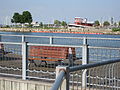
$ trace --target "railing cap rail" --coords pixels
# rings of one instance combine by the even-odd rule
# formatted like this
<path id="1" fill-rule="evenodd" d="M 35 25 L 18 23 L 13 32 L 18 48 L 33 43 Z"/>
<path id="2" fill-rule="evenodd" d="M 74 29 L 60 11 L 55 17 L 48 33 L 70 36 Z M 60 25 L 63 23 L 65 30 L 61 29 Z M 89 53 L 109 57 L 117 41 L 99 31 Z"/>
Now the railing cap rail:
<path id="1" fill-rule="evenodd" d="M 100 66 L 114 63 L 119 62 L 120 62 L 120 59 L 115 59 L 117 60 L 112 60 L 104 61 L 96 63 L 90 64 L 82 65 L 71 67 L 69 68 L 69 72 L 72 72 L 80 70 L 85 69 L 96 67 Z"/>

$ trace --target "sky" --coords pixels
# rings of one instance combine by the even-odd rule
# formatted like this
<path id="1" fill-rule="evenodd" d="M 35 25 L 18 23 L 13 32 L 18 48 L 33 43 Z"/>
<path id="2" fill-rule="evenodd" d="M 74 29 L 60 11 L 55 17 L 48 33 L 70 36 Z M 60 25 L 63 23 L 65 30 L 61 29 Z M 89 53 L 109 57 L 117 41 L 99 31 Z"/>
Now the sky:
<path id="1" fill-rule="evenodd" d="M 88 21 L 92 21 L 99 20 L 100 22 L 107 21 L 105 20 L 110 21 L 110 18 L 113 17 L 114 19 L 114 21 L 120 21 L 120 5 L 120 0 L 1 0 L 0 5 L 0 24 L 4 24 L 6 23 L 10 24 L 10 21 L 14 13 L 17 12 L 21 14 L 22 14 L 23 11 L 29 11 L 32 15 L 34 23 L 35 22 L 51 23 L 55 20 L 65 21 L 69 23 L 73 23 L 74 21 L 74 17 L 88 18 Z"/>

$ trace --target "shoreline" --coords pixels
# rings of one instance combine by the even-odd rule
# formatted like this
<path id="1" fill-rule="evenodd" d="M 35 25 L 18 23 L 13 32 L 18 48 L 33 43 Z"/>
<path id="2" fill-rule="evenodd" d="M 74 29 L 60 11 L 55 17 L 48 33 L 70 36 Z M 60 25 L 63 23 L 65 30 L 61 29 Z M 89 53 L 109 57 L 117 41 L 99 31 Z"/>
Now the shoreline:
<path id="1" fill-rule="evenodd" d="M 114 32 L 109 30 L 97 29 L 91 29 L 93 28 L 89 29 L 91 28 L 87 29 L 82 30 L 84 29 L 45 29 L 31 28 L 0 28 L 0 31 L 5 32 L 28 32 L 43 33 L 66 33 L 81 34 L 97 34 L 101 35 L 99 34 L 112 35 L 120 35 L 120 32 Z"/>
<path id="2" fill-rule="evenodd" d="M 31 32 L 42 33 L 66 33 L 79 34 L 102 34 L 104 33 L 100 33 L 88 32 L 64 32 L 58 31 L 60 32 L 48 31 L 33 31 Z"/>

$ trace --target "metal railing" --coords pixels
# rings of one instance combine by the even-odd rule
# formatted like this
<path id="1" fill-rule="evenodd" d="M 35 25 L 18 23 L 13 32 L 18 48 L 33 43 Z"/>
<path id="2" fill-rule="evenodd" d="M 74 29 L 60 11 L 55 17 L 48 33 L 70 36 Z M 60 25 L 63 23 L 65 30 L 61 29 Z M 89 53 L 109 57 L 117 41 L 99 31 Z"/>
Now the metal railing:
<path id="1" fill-rule="evenodd" d="M 25 74 L 27 79 L 28 78 L 33 78 L 40 79 L 53 80 L 54 82 L 55 78 L 55 70 L 54 72 L 56 65 L 57 67 L 56 63 L 52 64 L 47 65 L 49 66 L 42 65 L 41 67 L 37 67 L 33 65 L 30 65 L 30 67 L 28 67 L 26 71 L 26 69 L 26 68 L 22 68 L 22 64 L 23 65 L 25 63 L 26 66 L 26 62 L 23 62 L 22 63 L 22 59 L 24 61 L 28 61 L 24 59 L 28 59 L 26 58 L 29 57 L 29 53 L 27 52 L 25 48 L 27 47 L 29 52 L 29 46 L 49 46 L 54 47 L 52 46 L 61 47 L 73 47 L 77 49 L 75 50 L 79 49 L 76 54 L 77 55 L 78 53 L 79 57 L 78 58 L 74 63 L 75 63 L 74 66 L 83 64 L 87 64 L 88 62 L 90 63 L 94 63 L 89 61 L 90 57 L 89 58 L 90 53 L 91 53 L 89 49 L 94 49 L 92 50 L 99 49 L 104 49 L 104 50 L 106 49 L 110 51 L 111 52 L 113 52 L 109 50 L 115 50 L 114 52 L 116 51 L 117 54 L 117 51 L 119 56 L 119 52 L 120 49 L 119 48 L 115 48 L 99 47 L 93 47 L 86 45 L 88 46 L 84 45 L 82 46 L 66 45 L 57 45 L 51 44 L 53 45 L 47 44 L 38 44 L 28 43 L 22 42 L 24 43 L 7 42 L 0 42 L 0 43 L 4 44 L 5 48 L 5 51 L 9 52 L 11 52 L 7 54 L 3 57 L 1 57 L 1 62 L 0 60 L 1 66 L 0 64 L 1 68 L 2 69 L 4 68 L 4 72 L 1 70 L 2 73 L 0 74 L 8 74 L 8 75 L 12 74 L 17 75 L 16 71 L 18 70 L 20 72 L 18 72 L 19 74 L 18 75 L 22 76 L 22 70 L 23 69 L 25 69 L 24 71 L 26 72 L 23 72 L 24 73 L 28 72 L 27 76 L 25 73 L 24 77 L 25 77 Z M 96 59 L 96 60 L 100 58 L 97 57 L 102 57 L 103 55 L 99 55 L 99 53 L 100 52 L 95 52 L 95 57 L 92 57 Z M 110 54 L 112 55 L 107 56 L 106 54 L 106 56 L 104 55 L 104 57 L 108 57 L 108 59 L 114 58 L 115 59 L 116 59 L 116 56 L 113 56 L 110 52 L 109 54 Z M 65 66 L 67 65 L 68 62 L 63 62 L 66 63 Z M 90 54 L 94 56 L 94 53 Z M 11 73 L 11 71 L 12 69 L 13 70 L 12 72 L 14 73 Z M 46 77 L 46 74 L 50 74 L 48 75 Z M 118 56 L 117 56 L 118 59 L 120 57 Z M 82 59 L 79 59 L 80 57 L 81 58 L 82 56 Z M 103 60 L 103 58 L 100 59 Z M 37 64 L 39 63 L 37 62 L 36 62 Z M 82 54 L 81 52 L 82 49 Z M 54 62 L 49 62 L 52 63 Z M 96 54 L 98 53 L 98 55 Z M 65 64 L 61 64 L 63 65 Z M 23 67 L 25 67 L 24 65 Z M 25 53 L 27 54 L 24 54 Z M 28 56 L 25 56 L 26 55 Z"/>
<path id="2" fill-rule="evenodd" d="M 55 77 L 57 77 L 54 84 L 53 83 L 53 88 L 52 86 L 51 90 L 58 90 L 60 87 L 64 79 L 65 73 L 66 72 L 62 70 L 60 71 L 58 76 Z"/>
<path id="3" fill-rule="evenodd" d="M 119 90 L 120 86 L 119 84 L 120 82 L 120 71 L 119 73 L 120 65 L 120 59 L 116 59 L 118 60 L 112 60 L 100 62 L 92 64 L 80 65 L 72 67 L 61 67 L 63 66 L 59 67 L 59 65 L 56 69 L 58 73 L 59 71 L 59 74 L 57 73 L 56 72 L 57 76 L 56 74 L 57 77 L 54 83 L 52 88 L 50 89 L 53 90 L 58 90 L 60 87 L 61 85 L 61 89 L 59 90 L 94 90 L 92 89 L 99 90 L 111 90 L 115 89 Z M 78 74 L 76 79 L 76 73 L 82 75 L 82 77 L 79 77 Z M 71 80 L 71 75 L 73 76 L 73 80 Z M 64 83 L 64 87 L 63 88 L 62 83 Z M 62 82 L 65 78 L 66 80 L 63 82 Z M 86 71 L 85 73 L 83 72 Z M 62 75 L 61 73 L 62 71 Z M 80 71 L 82 72 L 79 72 Z"/>
<path id="4" fill-rule="evenodd" d="M 87 37 L 64 37 L 60 36 L 62 37 L 58 36 L 42 36 L 26 35 L 12 35 L 6 34 L 8 35 L 4 34 L 0 34 L 0 40 L 6 42 L 27 42 L 31 43 L 46 44 L 51 44 L 66 45 L 73 45 L 78 46 L 76 45 L 80 46 L 78 45 L 83 45 L 84 39 L 85 38 L 87 39 L 87 43 L 89 46 L 93 46 L 106 47 L 120 47 L 118 46 L 120 42 L 120 38 L 103 38 Z M 115 43 L 117 44 L 114 44 Z"/>
<path id="5" fill-rule="evenodd" d="M 44 62 L 39 66 L 39 65 L 37 67 L 32 63 L 29 63 L 30 51 L 30 47 L 33 46 L 40 46 L 59 47 L 70 47 L 75 48 L 75 51 L 76 59 L 74 62 L 74 67 L 84 64 L 93 64 L 97 62 L 98 63 L 102 61 L 113 60 L 119 59 L 120 57 L 120 45 L 119 47 L 120 39 L 118 38 L 100 38 L 80 37 L 66 37 L 46 36 L 39 36 L 21 35 L 1 35 L 1 44 L 4 44 L 4 50 L 8 53 L 4 54 L 6 55 L 0 56 L 0 75 L 16 76 L 21 77 L 24 79 L 31 78 L 39 80 L 48 81 L 52 83 L 55 79 L 55 77 L 57 70 L 55 73 L 55 69 L 58 65 L 58 63 L 50 61 L 46 62 L 49 64 L 45 65 Z M 70 79 L 68 83 L 70 88 L 72 87 L 76 89 L 82 88 L 82 86 L 91 86 L 88 88 L 99 87 L 101 90 L 100 86 L 103 87 L 101 86 L 105 87 L 105 85 L 102 83 L 107 83 L 106 84 L 106 88 L 110 87 L 111 83 L 112 82 L 117 82 L 115 81 L 120 79 L 116 78 L 112 81 L 111 78 L 109 78 L 111 74 L 111 70 L 112 70 L 112 73 L 114 69 L 110 69 L 108 68 L 112 68 L 114 66 L 118 66 L 118 64 L 114 64 L 116 65 L 109 65 L 104 67 L 98 66 L 101 67 L 97 69 L 95 68 L 89 69 L 87 68 L 80 70 L 76 72 L 69 72 L 69 76 L 67 72 L 67 77 L 71 78 Z M 102 78 L 100 74 L 99 74 L 95 76 L 92 74 L 91 73 L 91 72 L 96 71 L 96 73 L 94 72 L 96 75 L 97 71 L 95 70 L 102 70 L 103 68 L 107 71 L 110 71 L 103 74 L 105 74 L 104 78 L 103 76 Z M 63 60 L 60 65 L 63 66 L 68 66 L 69 64 L 69 59 L 65 59 L 67 60 Z M 39 64 L 40 63 L 40 60 L 35 60 L 35 64 Z M 64 81 L 62 78 L 64 85 L 62 83 L 61 88 L 65 85 Z M 97 83 L 92 83 L 91 81 L 95 81 L 94 82 L 97 80 Z M 59 76 L 64 76 L 64 74 L 63 73 Z M 86 82 L 85 79 L 87 76 L 87 80 Z M 62 73 L 63 71 L 64 73 L 64 69 L 62 69 Z M 119 88 L 119 85 L 115 86 Z M 65 87 L 63 90 L 64 90 L 67 88 Z M 65 71 L 65 75 L 66 77 L 66 73 Z M 86 73 L 88 73 L 87 75 L 86 77 Z M 39 57 L 38 57 L 36 58 L 41 58 Z M 97 79 L 96 80 L 92 80 L 95 79 Z M 84 84 L 81 83 L 85 82 L 84 83 Z"/>

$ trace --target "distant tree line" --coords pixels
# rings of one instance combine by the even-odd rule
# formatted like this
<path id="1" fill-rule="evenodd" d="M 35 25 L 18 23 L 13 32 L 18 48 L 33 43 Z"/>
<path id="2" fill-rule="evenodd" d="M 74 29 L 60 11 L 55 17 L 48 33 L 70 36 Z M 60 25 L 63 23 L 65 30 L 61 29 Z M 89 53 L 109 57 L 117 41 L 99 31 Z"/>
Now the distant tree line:
<path id="1" fill-rule="evenodd" d="M 21 14 L 17 12 L 14 13 L 12 17 L 11 22 L 17 24 L 15 25 L 19 24 L 24 25 L 26 23 L 28 23 L 30 27 L 31 26 L 33 25 L 31 24 L 33 20 L 32 17 L 31 13 L 28 11 L 23 11 L 22 14 Z M 67 27 L 67 23 L 64 21 L 54 20 L 54 23 L 53 23 L 55 27 L 58 27 L 56 28 L 63 26 L 63 27 Z M 40 24 L 37 22 L 35 23 L 40 25 L 39 26 L 36 26 L 41 28 L 48 27 L 47 25 L 42 23 L 41 21 Z"/>
<path id="2" fill-rule="evenodd" d="M 13 23 L 18 24 L 18 23 L 22 25 L 24 25 L 26 23 L 30 25 L 28 26 L 32 26 L 32 24 L 31 24 L 33 20 L 32 17 L 31 13 L 28 11 L 23 11 L 22 14 L 20 14 L 17 12 L 14 13 L 12 18 L 11 21 Z M 57 28 L 61 28 L 62 27 L 66 28 L 68 24 L 66 24 L 68 23 L 64 21 L 54 20 L 53 27 Z M 119 26 L 120 28 L 120 20 L 117 24 L 116 21 L 114 24 L 113 19 L 112 17 L 111 19 L 111 23 L 108 21 L 104 21 L 102 24 L 103 27 L 107 27 L 111 25 L 116 26 L 114 27 Z M 39 23 L 37 22 L 35 23 L 39 25 L 35 27 L 46 28 L 44 27 L 48 28 L 49 26 L 49 24 L 44 24 L 41 22 Z M 97 27 L 101 26 L 101 23 L 97 20 L 95 21 L 94 22 L 94 26 Z M 115 28 L 114 31 L 115 31 L 119 30 Z"/>
<path id="3" fill-rule="evenodd" d="M 63 27 L 67 26 L 67 23 L 64 21 L 62 21 L 62 22 L 58 20 L 54 20 L 54 24 L 57 26 L 65 26 Z"/>
<path id="4" fill-rule="evenodd" d="M 103 23 L 103 27 L 104 25 L 106 27 L 111 25 L 110 22 L 106 21 L 104 21 Z M 100 26 L 100 23 L 97 19 L 94 23 L 94 26 Z M 112 21 L 113 26 L 117 26 L 117 25 L 116 21 L 114 24 Z M 120 26 L 120 20 L 118 23 L 118 26 Z"/>
<path id="5" fill-rule="evenodd" d="M 120 20 L 118 23 L 114 22 L 113 24 L 113 20 L 110 25 L 110 22 L 106 21 L 103 22 L 103 27 L 107 27 L 106 28 L 110 26 L 110 27 L 112 30 L 113 32 L 120 31 Z M 97 27 L 101 26 L 99 21 L 97 20 L 94 22 L 94 26 Z M 113 27 L 111 27 L 111 26 L 112 26 Z"/>

